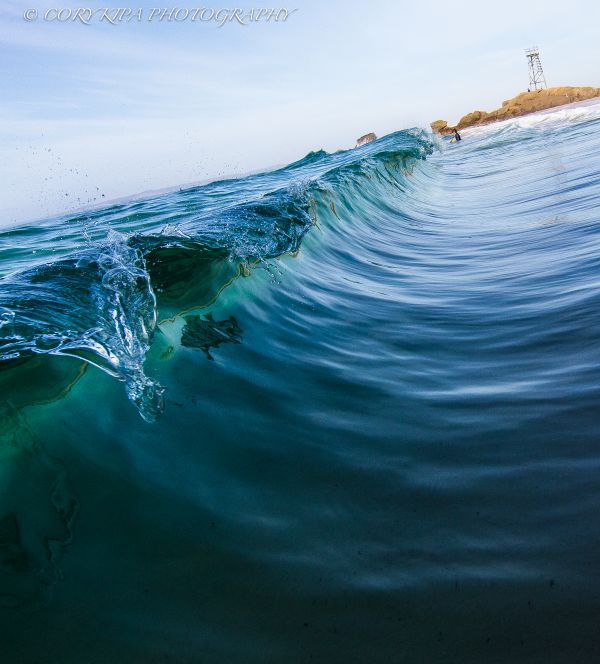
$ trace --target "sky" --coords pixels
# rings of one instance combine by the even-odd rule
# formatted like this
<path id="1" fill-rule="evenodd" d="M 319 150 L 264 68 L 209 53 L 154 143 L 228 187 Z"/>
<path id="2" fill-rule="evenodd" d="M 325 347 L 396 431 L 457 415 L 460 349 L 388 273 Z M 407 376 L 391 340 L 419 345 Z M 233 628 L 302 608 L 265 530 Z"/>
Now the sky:
<path id="1" fill-rule="evenodd" d="M 548 85 L 600 85 L 600 43 L 597 33 L 600 22 L 600 2 L 585 0 L 505 0 L 501 3 L 383 0 L 282 0 L 277 4 L 254 0 L 246 4 L 161 0 L 120 0 L 115 5 L 95 0 L 3 0 L 0 9 L 0 226 L 30 221 L 151 190 L 168 188 L 282 165 L 320 148 L 332 151 L 353 146 L 357 137 L 372 130 L 380 135 L 415 126 L 425 127 L 439 117 L 454 122 L 473 109 L 491 110 L 527 87 L 528 77 L 524 48 L 539 46 Z M 192 13 L 201 9 L 288 9 L 287 20 L 265 19 L 242 26 L 236 18 L 219 27 L 209 11 Z M 132 10 L 132 20 L 110 22 L 98 11 L 87 25 L 81 19 L 69 20 L 78 10 L 105 8 L 113 15 L 119 7 Z M 179 9 L 180 22 L 161 15 L 152 8 Z M 37 10 L 37 20 L 24 20 L 24 10 Z M 55 20 L 59 8 L 65 20 Z"/>

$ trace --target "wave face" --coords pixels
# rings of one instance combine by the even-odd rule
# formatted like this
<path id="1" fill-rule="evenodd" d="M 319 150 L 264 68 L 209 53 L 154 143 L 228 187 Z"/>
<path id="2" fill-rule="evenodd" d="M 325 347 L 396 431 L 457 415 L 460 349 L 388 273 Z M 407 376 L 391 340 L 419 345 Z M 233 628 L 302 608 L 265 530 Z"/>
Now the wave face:
<path id="1" fill-rule="evenodd" d="M 35 264 L 7 275 L 0 284 L 0 363 L 35 354 L 57 354 L 78 356 L 125 382 L 127 394 L 145 420 L 154 421 L 162 409 L 162 387 L 144 375 L 143 364 L 155 328 L 157 311 L 156 284 L 166 300 L 182 287 L 182 270 L 224 261 L 248 267 L 299 249 L 301 240 L 314 221 L 310 213 L 317 193 L 337 185 L 359 186 L 373 178 L 379 181 L 390 167 L 405 168 L 431 152 L 431 146 L 424 136 L 404 134 L 386 140 L 387 144 L 357 155 L 347 153 L 331 156 L 321 151 L 276 172 L 250 178 L 219 183 L 96 212 L 82 217 L 58 219 L 48 226 L 6 232 L 2 240 L 10 247 L 12 236 L 30 243 L 34 254 L 41 247 L 52 247 L 57 234 L 67 232 L 62 258 L 48 262 L 31 261 Z M 11 271 L 10 256 L 2 272 Z"/>
<path id="2" fill-rule="evenodd" d="M 0 456 L 0 631 L 6 651 L 23 660 L 89 661 L 89 641 L 97 642 L 97 623 L 106 626 L 97 661 L 410 661 L 559 661 L 594 661 L 600 643 L 596 634 L 600 571 L 597 523 L 600 413 L 600 290 L 600 104 L 587 104 L 463 132 L 463 142 L 451 145 L 416 129 L 398 132 L 358 149 L 330 154 L 319 150 L 279 170 L 177 191 L 0 231 Z"/>

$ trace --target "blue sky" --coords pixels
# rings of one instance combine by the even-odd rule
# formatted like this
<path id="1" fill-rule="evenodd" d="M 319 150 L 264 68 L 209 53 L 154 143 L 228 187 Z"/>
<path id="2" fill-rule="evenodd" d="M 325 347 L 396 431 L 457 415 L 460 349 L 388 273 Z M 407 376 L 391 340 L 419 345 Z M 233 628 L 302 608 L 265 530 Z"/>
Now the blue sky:
<path id="1" fill-rule="evenodd" d="M 489 110 L 528 86 L 524 47 L 538 44 L 549 85 L 600 85 L 599 2 L 505 1 L 496 5 L 469 1 L 437 2 L 301 0 L 271 4 L 257 1 L 241 6 L 298 9 L 286 22 L 247 25 L 145 20 L 156 3 L 139 0 L 116 5 L 144 9 L 144 20 L 118 24 L 43 21 L 46 8 L 105 7 L 107 2 L 52 0 L 4 0 L 0 12 L 0 183 L 0 225 L 38 218 L 117 197 L 287 163 L 314 149 L 334 150 L 353 146 L 356 137 L 372 129 L 380 135 L 406 127 L 423 126 L 440 117 L 452 121 L 474 108 Z M 31 7 L 39 11 L 38 21 L 24 22 L 22 12 Z M 195 8 L 203 4 L 182 0 L 163 7 Z M 214 2 L 208 7 L 235 8 L 235 3 Z"/>

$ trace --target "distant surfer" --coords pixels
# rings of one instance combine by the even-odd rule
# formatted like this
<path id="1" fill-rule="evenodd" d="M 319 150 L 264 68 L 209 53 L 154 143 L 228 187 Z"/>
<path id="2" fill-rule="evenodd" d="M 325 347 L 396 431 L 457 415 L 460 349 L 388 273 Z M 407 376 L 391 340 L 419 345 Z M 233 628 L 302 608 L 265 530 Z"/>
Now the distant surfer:
<path id="1" fill-rule="evenodd" d="M 456 128 L 453 129 L 454 133 L 454 138 L 456 142 L 457 142 L 462 140 L 460 135 Z"/>

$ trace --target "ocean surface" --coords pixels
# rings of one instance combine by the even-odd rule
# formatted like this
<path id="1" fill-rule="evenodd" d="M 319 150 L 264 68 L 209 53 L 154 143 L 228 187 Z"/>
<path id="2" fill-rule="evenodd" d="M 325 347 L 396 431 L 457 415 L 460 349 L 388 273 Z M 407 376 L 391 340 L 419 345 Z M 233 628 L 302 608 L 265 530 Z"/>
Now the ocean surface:
<path id="1" fill-rule="evenodd" d="M 463 141 L 455 145 L 417 129 L 399 131 L 353 151 L 315 152 L 280 170 L 201 186 L 0 230 L 0 658 L 7 663 L 278 662 L 600 662 L 600 104 L 586 104 L 463 132 Z"/>

